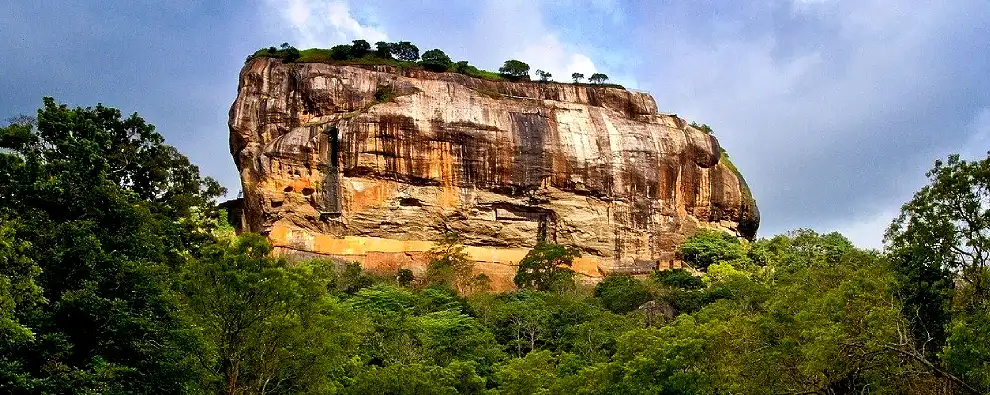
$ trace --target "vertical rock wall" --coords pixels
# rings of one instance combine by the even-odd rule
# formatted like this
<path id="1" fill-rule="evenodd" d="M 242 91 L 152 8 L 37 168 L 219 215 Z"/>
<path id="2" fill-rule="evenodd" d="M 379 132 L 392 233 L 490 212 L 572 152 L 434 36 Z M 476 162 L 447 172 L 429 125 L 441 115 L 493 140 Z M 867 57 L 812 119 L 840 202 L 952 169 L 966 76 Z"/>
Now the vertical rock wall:
<path id="1" fill-rule="evenodd" d="M 742 177 L 721 162 L 718 140 L 691 127 L 675 116 L 659 114 L 651 96 L 621 89 L 552 83 L 482 81 L 459 74 L 318 64 L 283 64 L 277 59 L 258 58 L 249 61 L 241 72 L 238 96 L 230 111 L 231 151 L 242 177 L 246 230 L 266 234 L 281 254 L 358 261 L 367 268 L 389 274 L 404 266 L 420 273 L 427 267 L 423 254 L 444 231 L 459 231 L 478 270 L 488 274 L 497 290 L 510 288 L 515 265 L 540 239 L 573 245 L 583 252 L 574 269 L 588 282 L 611 272 L 645 272 L 672 265 L 677 245 L 699 228 L 717 228 L 748 238 L 755 237 L 760 215 Z"/>

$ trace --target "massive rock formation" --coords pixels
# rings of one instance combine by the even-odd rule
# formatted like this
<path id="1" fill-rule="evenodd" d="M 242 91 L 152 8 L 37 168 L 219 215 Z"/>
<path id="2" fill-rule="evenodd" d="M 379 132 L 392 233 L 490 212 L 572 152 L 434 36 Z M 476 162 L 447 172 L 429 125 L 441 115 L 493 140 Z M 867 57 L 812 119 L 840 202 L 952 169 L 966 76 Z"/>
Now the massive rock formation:
<path id="1" fill-rule="evenodd" d="M 491 82 L 458 74 L 396 69 L 388 66 L 361 67 L 320 64 L 284 64 L 278 59 L 254 58 L 241 71 L 238 95 L 230 111 L 231 151 L 242 178 L 246 230 L 267 234 L 279 253 L 304 257 L 317 256 L 362 263 L 368 269 L 390 274 L 402 266 L 421 273 L 426 265 L 424 254 L 445 231 L 458 231 L 478 270 L 489 275 L 496 289 L 509 288 L 516 264 L 540 239 L 577 246 L 583 254 L 573 268 L 588 282 L 611 272 L 640 273 L 672 265 L 677 245 L 699 228 L 718 228 L 751 239 L 758 228 L 758 211 L 742 177 L 725 161 L 716 138 L 691 127 L 678 116 L 658 113 L 652 96 L 618 88 L 530 82 Z"/>

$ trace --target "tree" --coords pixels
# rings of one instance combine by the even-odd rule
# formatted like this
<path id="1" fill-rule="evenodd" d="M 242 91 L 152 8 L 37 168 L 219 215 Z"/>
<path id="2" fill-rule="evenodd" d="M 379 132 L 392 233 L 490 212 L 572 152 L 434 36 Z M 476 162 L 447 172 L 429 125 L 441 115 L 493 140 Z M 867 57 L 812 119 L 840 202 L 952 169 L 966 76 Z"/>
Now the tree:
<path id="1" fill-rule="evenodd" d="M 951 319 L 950 305 L 956 282 L 972 289 L 974 306 L 987 299 L 987 266 L 990 261 L 990 238 L 986 232 L 990 227 L 990 215 L 987 200 L 990 196 L 990 158 L 973 162 L 961 160 L 958 155 L 951 155 L 946 162 L 936 161 L 934 168 L 927 173 L 930 183 L 915 194 L 914 198 L 902 207 L 901 212 L 887 231 L 886 240 L 896 267 L 902 278 L 900 282 L 907 316 L 911 317 L 919 345 L 931 355 L 939 349 L 945 340 L 945 328 Z"/>
<path id="2" fill-rule="evenodd" d="M 513 359 L 500 366 L 496 373 L 495 378 L 499 385 L 500 393 L 508 395 L 524 395 L 542 393 L 551 393 L 550 389 L 556 379 L 556 362 L 551 351 L 541 351 L 528 353 L 524 357 Z"/>
<path id="3" fill-rule="evenodd" d="M 349 313 L 327 293 L 331 277 L 327 267 L 298 264 L 290 268 L 284 260 L 269 257 L 271 247 L 263 237 L 256 235 L 243 235 L 229 245 L 217 244 L 204 250 L 183 274 L 182 290 L 187 308 L 197 328 L 201 328 L 206 347 L 197 357 L 212 375 L 204 384 L 214 392 L 230 394 L 253 393 L 323 392 L 334 386 L 331 373 L 347 360 L 347 353 L 356 351 L 357 337 L 361 330 Z"/>
<path id="4" fill-rule="evenodd" d="M 282 58 L 284 63 L 290 63 L 295 61 L 299 59 L 301 55 L 298 50 L 294 47 L 289 47 L 283 51 Z"/>
<path id="5" fill-rule="evenodd" d="M 544 242 L 540 242 L 519 262 L 518 271 L 514 278 L 515 284 L 519 287 L 547 291 L 559 291 L 573 286 L 573 272 L 570 267 L 574 259 L 580 256 L 579 251 L 573 247 Z"/>
<path id="6" fill-rule="evenodd" d="M 545 82 L 550 81 L 552 77 L 552 74 L 548 72 L 542 70 L 538 70 L 534 73 L 536 73 L 540 80 L 540 81 Z"/>
<path id="7" fill-rule="evenodd" d="M 342 44 L 331 47 L 330 52 L 330 56 L 332 60 L 342 61 L 352 59 L 352 55 L 353 53 L 351 45 Z"/>
<path id="8" fill-rule="evenodd" d="M 440 49 L 433 49 L 423 53 L 421 63 L 427 70 L 438 72 L 444 72 L 451 66 L 452 62 L 450 58 Z"/>
<path id="9" fill-rule="evenodd" d="M 0 238 L 2 245 L 4 287 L 14 292 L 13 316 L 18 326 L 31 329 L 32 340 L 21 330 L 16 345 L 0 340 L 0 391 L 15 393 L 173 393 L 194 387 L 201 372 L 191 366 L 190 356 L 199 351 L 194 334 L 186 325 L 170 286 L 176 268 L 181 266 L 190 252 L 213 240 L 204 226 L 215 210 L 214 198 L 223 192 L 217 183 L 201 178 L 197 169 L 136 114 L 124 119 L 118 109 L 102 106 L 71 109 L 47 97 L 34 125 L 16 125 L 0 128 L 0 218 L 5 219 Z M 31 295 L 40 289 L 43 303 Z"/>
<path id="10" fill-rule="evenodd" d="M 601 84 L 608 80 L 608 76 L 602 73 L 594 73 L 587 79 L 593 84 Z"/>
<path id="11" fill-rule="evenodd" d="M 964 381 L 985 391 L 990 389 L 990 381 L 975 379 L 990 372 L 990 365 L 971 362 L 990 357 L 990 351 L 970 344 L 972 339 L 990 336 L 990 326 L 986 317 L 990 316 L 990 152 L 985 159 L 973 161 L 962 160 L 958 155 L 950 155 L 946 161 L 938 160 L 927 174 L 929 183 L 914 195 L 888 229 L 885 239 L 893 265 L 899 276 L 898 291 L 904 303 L 904 314 L 911 322 L 914 351 L 928 359 L 934 359 L 941 351 L 943 359 Z"/>
<path id="12" fill-rule="evenodd" d="M 499 70 L 500 74 L 511 79 L 520 79 L 528 77 L 530 67 L 528 64 L 514 59 L 505 61 L 504 65 Z"/>
<path id="13" fill-rule="evenodd" d="M 34 313 L 45 303 L 41 288 L 37 285 L 37 279 L 41 273 L 41 269 L 29 256 L 31 245 L 14 237 L 17 232 L 18 222 L 5 218 L 0 217 L 0 350 L 4 350 L 19 343 L 33 341 L 35 337 L 30 327 L 23 325 L 21 317 Z M 11 363 L 0 357 L 0 364 Z"/>
<path id="14" fill-rule="evenodd" d="M 594 290 L 594 295 L 604 307 L 608 310 L 618 314 L 624 314 L 635 310 L 652 298 L 652 296 L 643 283 L 629 275 L 608 275 L 600 282 L 596 286 Z"/>
<path id="15" fill-rule="evenodd" d="M 716 263 L 730 261 L 744 257 L 745 251 L 738 238 L 725 232 L 703 229 L 694 234 L 680 246 L 678 253 L 682 260 L 698 270 L 705 270 L 711 265 Z"/>
<path id="16" fill-rule="evenodd" d="M 375 43 L 375 56 L 382 59 L 392 59 L 392 44 L 382 41 L 378 41 L 380 42 Z"/>
<path id="17" fill-rule="evenodd" d="M 469 288 L 473 273 L 474 262 L 464 251 L 464 246 L 460 244 L 459 235 L 455 232 L 447 232 L 437 244 L 426 253 L 429 261 L 426 275 L 427 281 L 433 284 L 451 286 L 459 292 L 464 292 Z"/>
<path id="18" fill-rule="evenodd" d="M 391 53 L 399 60 L 411 62 L 418 60 L 420 55 L 418 47 L 407 41 L 401 41 L 396 43 L 391 43 Z"/>
<path id="19" fill-rule="evenodd" d="M 580 82 L 585 77 L 583 73 L 574 72 L 571 76 L 575 84 Z"/>
<path id="20" fill-rule="evenodd" d="M 363 57 L 370 52 L 371 46 L 366 40 L 353 40 L 350 51 L 350 57 L 354 59 L 358 59 Z"/>

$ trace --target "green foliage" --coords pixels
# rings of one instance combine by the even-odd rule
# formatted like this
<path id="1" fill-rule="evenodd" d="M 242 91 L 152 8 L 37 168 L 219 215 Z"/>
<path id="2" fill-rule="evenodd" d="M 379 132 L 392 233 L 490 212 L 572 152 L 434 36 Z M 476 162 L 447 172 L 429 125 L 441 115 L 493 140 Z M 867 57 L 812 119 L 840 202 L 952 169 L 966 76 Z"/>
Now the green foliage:
<path id="1" fill-rule="evenodd" d="M 228 245 L 219 244 L 205 248 L 183 273 L 182 294 L 193 323 L 200 331 L 205 347 L 197 356 L 208 373 L 202 386 L 215 392 L 240 393 L 289 392 L 324 393 L 335 389 L 334 376 L 342 374 L 340 367 L 357 348 L 358 335 L 363 331 L 357 319 L 327 292 L 332 277 L 328 267 L 300 264 L 290 268 L 284 260 L 269 257 L 271 248 L 263 237 L 245 234 Z"/>
<path id="2" fill-rule="evenodd" d="M 396 280 L 399 285 L 406 287 L 410 286 L 415 279 L 413 272 L 409 269 L 403 268 L 399 268 L 396 275 Z"/>
<path id="3" fill-rule="evenodd" d="M 628 275 L 608 275 L 601 282 L 597 284 L 594 290 L 594 295 L 604 307 L 608 310 L 618 314 L 624 314 L 635 310 L 644 303 L 652 299 L 652 296 L 645 285 L 640 281 Z"/>
<path id="4" fill-rule="evenodd" d="M 432 284 L 451 287 L 462 293 L 470 291 L 474 265 L 474 261 L 466 254 L 464 246 L 460 244 L 460 239 L 457 233 L 448 232 L 437 244 L 427 252 L 428 262 L 428 268 L 426 274 L 427 281 Z"/>
<path id="5" fill-rule="evenodd" d="M 513 59 L 511 60 L 507 60 L 499 70 L 500 74 L 509 79 L 516 80 L 524 78 L 528 78 L 529 74 L 530 66 L 522 61 Z"/>
<path id="6" fill-rule="evenodd" d="M 126 118 L 110 107 L 68 109 L 47 98 L 35 122 L 25 119 L 0 128 L 0 314 L 0 393 L 197 393 L 574 394 L 987 393 L 990 388 L 990 318 L 986 290 L 990 277 L 984 263 L 990 159 L 971 163 L 953 157 L 930 172 L 931 182 L 907 204 L 888 234 L 889 254 L 859 249 L 838 233 L 819 234 L 806 228 L 748 244 L 721 232 L 702 231 L 687 240 L 680 251 L 684 261 L 703 271 L 676 269 L 654 272 L 648 282 L 624 275 L 608 275 L 591 291 L 575 287 L 570 265 L 579 253 L 574 248 L 540 242 L 521 262 L 515 280 L 521 290 L 496 294 L 483 291 L 487 278 L 473 275 L 473 263 L 453 234 L 430 249 L 429 285 L 413 286 L 412 270 L 400 269 L 394 279 L 372 277 L 357 264 L 341 265 L 329 261 L 287 262 L 271 255 L 272 247 L 259 235 L 235 236 L 213 200 L 223 192 L 170 146 L 137 115 Z M 401 62 L 380 57 L 383 44 L 349 62 Z M 306 51 L 299 56 L 332 58 L 332 50 Z M 292 46 L 265 49 L 263 53 L 282 57 Z M 459 61 L 453 71 L 472 73 L 472 66 Z"/>
<path id="7" fill-rule="evenodd" d="M 543 82 L 547 82 L 551 80 L 552 76 L 552 74 L 548 72 L 541 70 L 536 70 L 536 74 L 542 83 Z"/>
<path id="8" fill-rule="evenodd" d="M 609 79 L 608 76 L 602 73 L 595 73 L 588 77 L 589 82 L 593 84 L 603 84 Z"/>
<path id="9" fill-rule="evenodd" d="M 990 334 L 990 308 L 985 306 L 957 315 L 948 330 L 948 337 L 941 356 L 950 370 L 958 373 L 961 379 L 975 387 L 986 390 L 990 388 L 990 342 L 986 342 Z"/>
<path id="10" fill-rule="evenodd" d="M 353 262 L 345 265 L 335 285 L 337 290 L 350 294 L 357 292 L 374 284 L 374 278 L 363 272 L 359 263 Z"/>
<path id="11" fill-rule="evenodd" d="M 392 46 L 394 45 L 386 42 L 380 41 L 375 43 L 375 49 L 374 56 L 383 59 L 393 59 L 392 51 Z"/>
<path id="12" fill-rule="evenodd" d="M 392 101 L 396 97 L 396 93 L 395 88 L 391 85 L 380 85 L 376 90 L 374 97 L 376 103 L 386 103 Z"/>
<path id="13" fill-rule="evenodd" d="M 344 44 L 340 44 L 330 48 L 330 56 L 332 60 L 340 61 L 352 59 L 352 55 L 354 52 L 351 45 Z"/>
<path id="14" fill-rule="evenodd" d="M 172 272 L 185 261 L 185 253 L 212 241 L 204 220 L 216 215 L 213 199 L 223 193 L 217 182 L 200 177 L 197 169 L 136 114 L 124 119 L 117 109 L 102 106 L 71 109 L 47 97 L 34 125 L 20 124 L 0 128 L 0 138 L 6 150 L 0 153 L 0 247 L 0 302 L 5 306 L 0 317 L 0 393 L 126 392 L 131 393 L 177 392 L 198 381 L 197 370 L 187 368 L 197 348 L 192 331 L 185 323 L 171 288 Z"/>
<path id="15" fill-rule="evenodd" d="M 705 124 L 700 124 L 700 125 L 694 122 L 693 121 L 690 125 L 690 126 L 706 134 L 713 135 L 713 130 L 709 125 Z"/>
<path id="16" fill-rule="evenodd" d="M 550 243 L 540 242 L 519 262 L 517 272 L 514 278 L 514 282 L 518 287 L 546 291 L 561 291 L 574 287 L 573 272 L 570 268 L 574 258 L 581 256 L 579 251 L 572 247 Z"/>
<path id="17" fill-rule="evenodd" d="M 582 73 L 574 72 L 576 73 L 572 73 L 571 77 L 574 83 L 576 84 L 581 82 L 584 78 L 585 77 L 583 73 Z"/>
<path id="18" fill-rule="evenodd" d="M 354 40 L 350 48 L 350 52 L 349 57 L 354 59 L 361 58 L 369 54 L 371 47 L 369 43 L 365 40 Z"/>
<path id="19" fill-rule="evenodd" d="M 682 260 L 698 270 L 706 270 L 710 265 L 721 262 L 729 262 L 744 258 L 745 250 L 738 238 L 727 233 L 713 230 L 702 229 L 686 240 L 681 246 L 678 252 Z"/>
<path id="20" fill-rule="evenodd" d="M 436 72 L 442 72 L 446 71 L 451 67 L 452 63 L 451 59 L 440 49 L 432 49 L 423 53 L 421 62 L 422 66 L 428 70 Z"/>
<path id="21" fill-rule="evenodd" d="M 7 349 L 18 344 L 35 340 L 34 334 L 30 328 L 22 324 L 19 317 L 36 312 L 45 301 L 40 288 L 37 283 L 37 279 L 41 273 L 41 268 L 29 257 L 31 245 L 27 242 L 16 239 L 17 229 L 17 222 L 0 217 L 0 349 Z"/>
<path id="22" fill-rule="evenodd" d="M 939 160 L 927 174 L 930 183 L 915 194 L 912 200 L 902 207 L 901 213 L 888 230 L 886 240 L 889 245 L 895 266 L 902 277 L 901 290 L 905 297 L 907 313 L 912 319 L 916 338 L 926 343 L 930 337 L 934 347 L 928 348 L 934 351 L 945 341 L 945 329 L 951 319 L 950 304 L 954 288 L 961 286 L 969 289 L 971 297 L 964 301 L 961 310 L 985 304 L 990 298 L 990 284 L 987 273 L 990 267 L 990 202 L 990 156 L 980 161 L 961 160 L 958 155 L 952 155 L 945 161 Z"/>
<path id="23" fill-rule="evenodd" d="M 411 62 L 417 61 L 420 57 L 419 50 L 417 46 L 407 41 L 399 41 L 390 45 L 391 54 L 397 59 L 404 61 Z"/>

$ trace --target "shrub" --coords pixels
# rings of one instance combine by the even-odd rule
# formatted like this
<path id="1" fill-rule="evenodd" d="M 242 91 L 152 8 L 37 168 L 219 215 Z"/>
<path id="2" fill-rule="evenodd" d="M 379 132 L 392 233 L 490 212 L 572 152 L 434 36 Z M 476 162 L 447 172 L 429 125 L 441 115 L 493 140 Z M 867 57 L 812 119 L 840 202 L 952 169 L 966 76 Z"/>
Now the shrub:
<path id="1" fill-rule="evenodd" d="M 694 122 L 693 122 L 689 125 L 707 134 L 713 134 L 713 130 L 709 125 L 705 124 L 700 124 L 700 125 Z"/>
<path id="2" fill-rule="evenodd" d="M 396 279 L 397 283 L 401 286 L 407 287 L 412 284 L 415 278 L 413 272 L 409 269 L 401 268 L 397 270 Z"/>
<path id="3" fill-rule="evenodd" d="M 396 93 L 394 87 L 390 85 L 380 85 L 377 89 L 374 96 L 376 103 L 384 103 L 388 102 L 392 100 L 396 97 Z"/>

